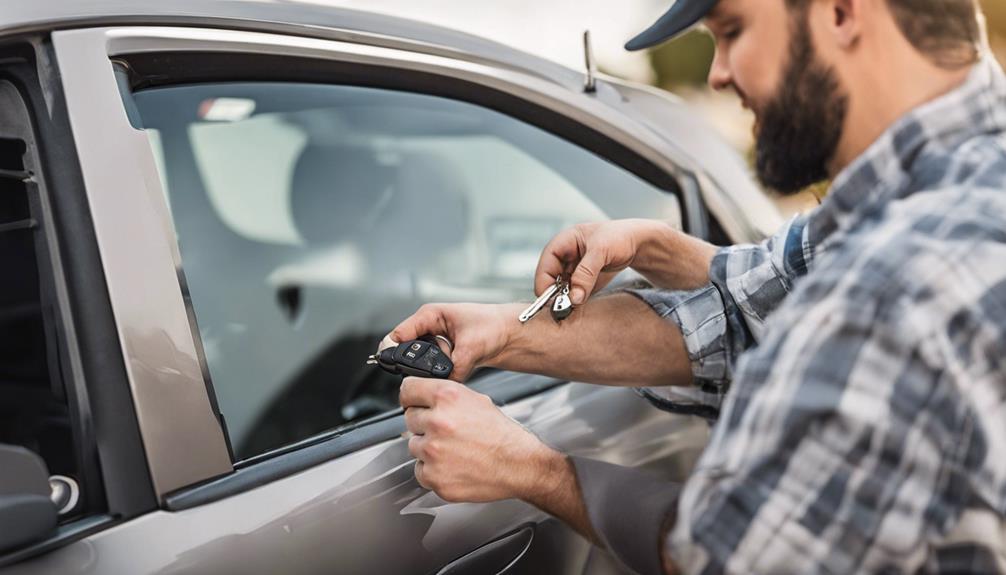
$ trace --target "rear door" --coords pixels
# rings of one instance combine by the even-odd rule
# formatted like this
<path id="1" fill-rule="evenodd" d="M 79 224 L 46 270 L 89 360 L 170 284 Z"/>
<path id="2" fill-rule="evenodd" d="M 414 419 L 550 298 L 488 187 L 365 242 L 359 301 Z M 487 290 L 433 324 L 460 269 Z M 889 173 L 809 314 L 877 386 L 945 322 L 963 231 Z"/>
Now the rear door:
<path id="1" fill-rule="evenodd" d="M 703 230 L 694 179 L 669 161 L 661 142 L 592 99 L 529 73 L 360 43 L 208 29 L 122 28 L 57 32 L 54 42 L 146 454 L 160 510 L 20 566 L 24 572 L 430 573 L 462 567 L 483 572 L 617 572 L 620 568 L 554 519 L 519 501 L 450 505 L 416 485 L 396 403 L 398 380 L 362 364 L 381 336 L 421 304 L 433 301 L 505 302 L 529 298 L 536 257 L 551 235 L 579 221 L 652 216 Z M 558 449 L 626 464 L 651 466 L 681 479 L 705 441 L 705 423 L 656 411 L 628 389 L 601 388 L 515 373 L 484 372 L 469 382 Z M 94 559 L 85 568 L 75 559 L 84 545 Z"/>

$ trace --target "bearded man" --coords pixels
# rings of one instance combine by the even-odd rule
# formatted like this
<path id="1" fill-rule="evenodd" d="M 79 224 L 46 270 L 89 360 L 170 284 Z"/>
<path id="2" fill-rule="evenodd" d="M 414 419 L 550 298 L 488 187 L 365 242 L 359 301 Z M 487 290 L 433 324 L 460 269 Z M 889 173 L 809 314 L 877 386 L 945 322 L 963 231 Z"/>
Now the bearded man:
<path id="1" fill-rule="evenodd" d="M 1006 572 L 1006 76 L 984 46 L 978 9 L 973 0 L 678 0 L 656 24 L 628 44 L 629 50 L 648 47 L 677 35 L 702 19 L 717 41 L 709 82 L 715 89 L 734 89 L 757 117 L 756 172 L 766 186 L 788 193 L 830 177 L 831 189 L 820 208 L 794 219 L 764 244 L 716 248 L 656 222 L 637 220 L 581 225 L 560 234 L 544 249 L 535 280 L 538 294 L 570 268 L 576 312 L 560 328 L 548 321 L 517 326 L 521 305 L 434 305 L 424 307 L 390 334 L 396 342 L 438 333 L 455 340 L 455 376 L 460 380 L 482 365 L 610 385 L 680 386 L 693 404 L 664 400 L 671 409 L 709 408 L 720 413 L 709 444 L 684 486 L 669 484 L 639 471 L 557 453 L 459 382 L 409 378 L 400 390 L 419 482 L 452 502 L 520 498 L 564 520 L 639 572 Z M 656 287 L 589 297 L 629 265 Z"/>

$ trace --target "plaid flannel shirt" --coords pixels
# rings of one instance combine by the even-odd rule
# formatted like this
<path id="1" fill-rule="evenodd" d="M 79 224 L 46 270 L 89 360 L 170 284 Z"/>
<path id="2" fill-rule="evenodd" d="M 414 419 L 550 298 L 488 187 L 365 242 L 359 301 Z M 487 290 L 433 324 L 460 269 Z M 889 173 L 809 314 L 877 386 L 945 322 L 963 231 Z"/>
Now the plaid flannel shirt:
<path id="1" fill-rule="evenodd" d="M 1006 127 L 1006 78 L 996 61 L 987 55 L 973 70 L 963 86 L 905 115 L 837 178 L 821 207 L 788 223 L 776 236 L 760 245 L 725 248 L 713 260 L 710 286 L 688 293 L 648 290 L 634 292 L 683 331 L 697 384 L 695 391 L 643 390 L 650 399 L 674 410 L 720 415 L 709 444 L 678 500 L 675 526 L 663 545 L 684 572 L 805 573 L 827 572 L 1006 571 Z"/>

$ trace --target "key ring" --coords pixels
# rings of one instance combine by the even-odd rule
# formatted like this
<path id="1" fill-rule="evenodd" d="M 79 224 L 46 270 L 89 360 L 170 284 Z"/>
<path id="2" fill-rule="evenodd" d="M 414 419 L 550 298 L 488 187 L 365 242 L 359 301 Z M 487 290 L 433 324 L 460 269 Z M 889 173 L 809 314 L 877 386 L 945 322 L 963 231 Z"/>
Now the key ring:
<path id="1" fill-rule="evenodd" d="M 426 335 L 419 338 L 419 339 L 427 341 L 434 343 L 438 340 L 443 342 L 448 348 L 447 352 L 448 356 L 452 355 L 454 346 L 450 339 L 445 336 L 441 335 Z"/>
<path id="2" fill-rule="evenodd" d="M 452 354 L 454 347 L 453 343 L 446 336 L 440 335 L 434 335 L 435 339 L 439 340 L 445 343 L 448 347 L 448 354 Z"/>

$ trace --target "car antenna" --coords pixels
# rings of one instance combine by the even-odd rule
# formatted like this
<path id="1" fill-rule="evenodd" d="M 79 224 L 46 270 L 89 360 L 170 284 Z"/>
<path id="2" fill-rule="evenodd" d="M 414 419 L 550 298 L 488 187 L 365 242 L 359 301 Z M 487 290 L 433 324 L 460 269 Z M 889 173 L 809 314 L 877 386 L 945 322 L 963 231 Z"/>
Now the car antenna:
<path id="1" fill-rule="evenodd" d="M 596 82 L 595 77 L 597 72 L 596 67 L 596 63 L 594 59 L 589 29 L 584 31 L 583 38 L 586 73 L 584 88 L 584 93 L 596 93 Z"/>

